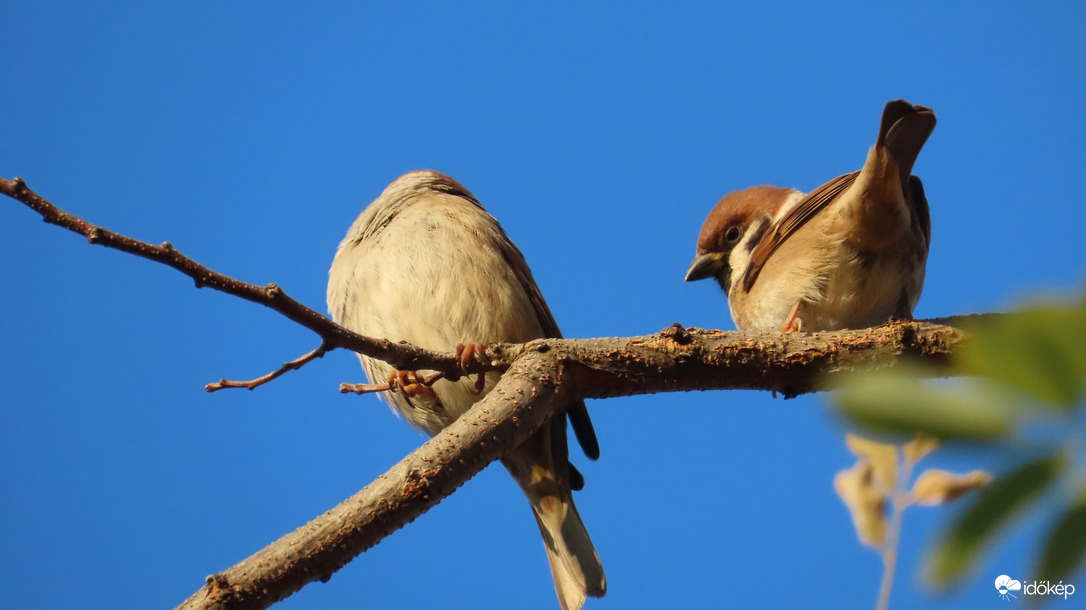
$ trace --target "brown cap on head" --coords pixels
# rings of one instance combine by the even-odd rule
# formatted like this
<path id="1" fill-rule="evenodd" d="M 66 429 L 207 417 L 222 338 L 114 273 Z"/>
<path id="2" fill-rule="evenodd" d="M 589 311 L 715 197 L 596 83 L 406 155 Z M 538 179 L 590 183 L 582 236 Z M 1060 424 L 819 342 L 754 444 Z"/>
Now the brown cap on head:
<path id="1" fill-rule="evenodd" d="M 702 226 L 697 245 L 696 255 L 685 276 L 686 282 L 714 277 L 726 293 L 730 289 L 731 277 L 730 255 L 760 218 L 772 217 L 792 197 L 798 193 L 793 189 L 764 186 L 756 186 L 726 194 L 710 212 Z M 764 221 L 758 225 L 767 228 L 770 222 Z"/>
<path id="2" fill-rule="evenodd" d="M 698 252 L 710 252 L 719 248 L 723 233 L 732 225 L 744 225 L 752 218 L 766 214 L 773 216 L 787 198 L 796 192 L 794 189 L 762 185 L 732 192 L 724 196 L 709 213 L 701 229 L 697 245 Z"/>

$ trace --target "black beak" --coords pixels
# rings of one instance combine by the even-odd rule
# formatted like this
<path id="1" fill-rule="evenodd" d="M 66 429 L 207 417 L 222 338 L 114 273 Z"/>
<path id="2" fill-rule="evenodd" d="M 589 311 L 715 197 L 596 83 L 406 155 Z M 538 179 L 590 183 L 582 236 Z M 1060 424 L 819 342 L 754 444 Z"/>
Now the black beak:
<path id="1" fill-rule="evenodd" d="M 685 276 L 685 281 L 688 282 L 710 278 L 718 276 L 725 263 L 723 254 L 718 252 L 709 252 L 696 255 Z"/>

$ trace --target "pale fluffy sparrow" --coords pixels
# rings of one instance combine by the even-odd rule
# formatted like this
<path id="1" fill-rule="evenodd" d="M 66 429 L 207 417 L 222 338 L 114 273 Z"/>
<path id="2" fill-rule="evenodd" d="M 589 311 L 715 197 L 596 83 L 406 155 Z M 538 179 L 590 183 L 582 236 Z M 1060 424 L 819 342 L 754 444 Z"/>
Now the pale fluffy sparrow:
<path id="1" fill-rule="evenodd" d="M 409 343 L 424 349 L 451 352 L 462 344 L 507 342 L 520 343 L 543 337 L 562 337 L 522 255 L 500 226 L 467 189 L 447 175 L 432 171 L 413 171 L 397 179 L 361 213 L 338 248 L 330 272 L 327 301 L 334 320 L 359 334 Z M 502 460 L 528 498 L 542 534 L 560 603 L 567 610 L 581 608 L 586 596 L 602 597 L 607 589 L 602 565 L 574 504 L 570 487 L 580 488 L 584 481 L 568 461 L 566 414 L 558 414 Z M 431 391 L 408 396 L 401 391 L 385 392 L 385 397 L 411 424 L 434 436 L 468 409 L 496 384 L 501 375 L 488 372 L 483 393 L 476 393 L 474 380 L 436 381 Z M 582 400 L 566 409 L 579 441 L 590 459 L 598 458 L 599 446 Z M 387 381 L 394 367 L 383 361 L 359 355 L 368 377 L 374 383 Z"/>

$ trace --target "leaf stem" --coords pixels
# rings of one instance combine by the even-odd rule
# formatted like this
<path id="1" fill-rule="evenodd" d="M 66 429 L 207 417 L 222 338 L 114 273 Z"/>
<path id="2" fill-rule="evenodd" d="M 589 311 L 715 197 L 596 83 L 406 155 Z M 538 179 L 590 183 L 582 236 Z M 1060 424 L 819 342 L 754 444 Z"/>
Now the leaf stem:
<path id="1" fill-rule="evenodd" d="M 903 456 L 892 497 L 892 504 L 891 515 L 882 556 L 884 565 L 884 569 L 877 606 L 877 610 L 888 610 L 890 598 L 895 572 L 904 512 L 910 503 L 909 490 L 909 484 L 915 461 Z"/>

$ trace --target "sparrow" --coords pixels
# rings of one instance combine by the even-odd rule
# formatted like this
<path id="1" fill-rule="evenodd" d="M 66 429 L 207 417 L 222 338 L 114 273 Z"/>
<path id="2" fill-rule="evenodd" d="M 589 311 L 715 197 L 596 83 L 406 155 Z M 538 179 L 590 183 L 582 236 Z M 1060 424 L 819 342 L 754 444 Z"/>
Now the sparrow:
<path id="1" fill-rule="evenodd" d="M 334 321 L 349 329 L 370 337 L 407 342 L 419 348 L 449 352 L 464 346 L 499 342 L 522 343 L 538 338 L 558 338 L 562 336 L 523 256 L 498 223 L 463 185 L 443 173 L 427 170 L 410 172 L 393 181 L 355 220 L 337 250 L 329 275 L 327 302 Z M 575 402 L 501 460 L 527 496 L 543 538 L 559 601 L 565 610 L 581 609 L 586 596 L 602 597 L 607 589 L 602 565 L 572 499 L 572 490 L 583 487 L 583 478 L 568 461 L 567 415 L 586 456 L 593 460 L 599 457 L 599 446 L 583 400 Z M 415 385 L 416 392 L 395 390 L 382 393 L 390 406 L 414 426 L 432 436 L 454 421 L 495 386 L 501 375 L 491 371 L 481 380 L 437 380 L 430 388 Z M 372 383 L 387 381 L 398 373 L 387 362 L 359 355 L 363 368 Z"/>
<path id="2" fill-rule="evenodd" d="M 714 277 L 727 295 L 732 319 L 740 330 L 756 332 L 821 331 L 877 326 L 893 318 L 909 320 L 922 292 L 931 234 L 929 209 L 921 180 L 910 171 L 936 123 L 933 110 L 898 99 L 885 105 L 876 141 L 861 170 L 837 177 L 806 195 L 794 189 L 758 186 L 726 194 L 708 214 L 698 237 L 696 256 L 686 274 L 686 282 Z"/>

